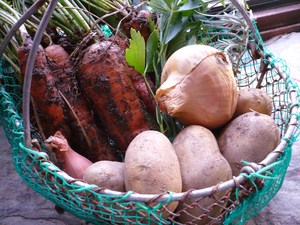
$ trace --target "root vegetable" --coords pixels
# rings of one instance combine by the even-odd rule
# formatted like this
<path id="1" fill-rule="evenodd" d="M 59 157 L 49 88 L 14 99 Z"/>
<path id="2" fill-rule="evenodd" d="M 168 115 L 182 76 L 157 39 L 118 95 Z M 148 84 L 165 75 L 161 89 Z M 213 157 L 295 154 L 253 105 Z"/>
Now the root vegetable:
<path id="1" fill-rule="evenodd" d="M 153 96 L 148 89 L 145 81 L 143 76 L 132 67 L 128 66 L 127 65 L 128 72 L 127 70 L 127 74 L 131 80 L 139 98 L 145 106 L 147 111 L 153 116 L 155 116 L 156 112 L 156 105 L 155 100 Z M 128 44 L 125 39 L 117 35 L 113 37 L 113 41 L 120 46 L 123 50 L 125 52 L 128 47 Z M 155 86 L 150 76 L 146 74 L 146 80 L 153 93 L 155 93 Z"/>
<path id="2" fill-rule="evenodd" d="M 182 48 L 173 53 L 167 61 L 163 69 L 161 77 L 161 85 L 156 92 L 156 98 L 161 110 L 176 118 L 185 125 L 201 125 L 211 129 L 219 127 L 225 124 L 231 119 L 236 108 L 237 100 L 237 87 L 232 68 L 232 65 L 225 53 L 209 46 L 201 45 L 190 45 Z"/>
<path id="3" fill-rule="evenodd" d="M 102 122 L 108 133 L 115 141 L 119 149 L 124 151 L 135 136 L 143 131 L 155 128 L 149 120 L 149 116 L 139 98 L 130 78 L 126 74 L 128 70 L 128 65 L 126 61 L 124 52 L 119 45 L 111 41 L 103 41 L 92 45 L 82 53 L 84 54 L 79 66 L 80 71 L 78 74 L 78 79 L 83 92 L 92 103 L 92 106 L 96 115 Z"/>
<path id="4" fill-rule="evenodd" d="M 158 131 L 144 131 L 135 137 L 128 147 L 125 155 L 124 164 L 124 177 L 126 190 L 144 194 L 158 194 L 165 191 L 180 192 L 182 191 L 182 183 L 179 162 L 171 143 L 167 137 Z M 178 204 L 178 202 L 171 202 L 167 207 L 170 212 L 174 211 Z M 163 214 L 164 219 L 169 215 L 168 211 L 166 210 Z"/>
<path id="5" fill-rule="evenodd" d="M 247 112 L 255 111 L 259 113 L 262 113 L 267 115 L 271 115 L 272 111 L 272 101 L 271 97 L 267 94 L 267 92 L 261 89 L 255 88 L 244 88 L 246 89 L 239 90 L 238 93 L 238 98 L 236 110 L 234 114 L 234 117 L 236 117 L 243 114 Z"/>
<path id="6" fill-rule="evenodd" d="M 267 115 L 254 112 L 249 112 L 239 116 L 226 125 L 224 129 L 220 135 L 217 139 L 220 150 L 222 154 L 227 160 L 230 164 L 234 176 L 238 176 L 243 165 L 242 161 L 258 163 L 265 159 L 268 154 L 275 149 L 279 142 L 280 138 L 279 130 L 275 121 L 271 117 Z"/>
<path id="7" fill-rule="evenodd" d="M 182 179 L 183 191 L 188 191 L 194 189 L 206 188 L 228 180 L 232 178 L 232 171 L 230 166 L 226 159 L 221 154 L 215 137 L 212 132 L 203 126 L 192 125 L 183 129 L 175 138 L 173 142 L 173 146 L 179 161 Z M 214 194 L 212 198 L 192 199 L 187 197 L 179 203 L 177 210 L 180 214 L 179 219 L 181 223 L 186 224 L 190 222 L 194 224 L 208 224 L 213 221 L 211 218 L 219 216 L 224 206 L 226 205 L 227 201 L 221 200 L 223 196 L 227 196 L 228 192 L 219 192 Z M 198 216 L 206 214 L 208 215 L 200 219 L 196 219 Z M 211 208 L 208 213 L 206 209 Z"/>
<path id="8" fill-rule="evenodd" d="M 100 187 L 122 192 L 125 192 L 124 171 L 124 163 L 122 162 L 110 161 L 106 160 L 102 160 L 94 163 L 88 167 L 85 171 L 83 175 L 83 180 L 88 183 L 91 184 L 95 184 Z"/>
<path id="9" fill-rule="evenodd" d="M 94 162 L 101 160 L 114 160 L 118 161 L 117 151 L 110 146 L 108 136 L 97 127 L 93 113 L 86 98 L 85 98 L 81 92 L 77 81 L 74 75 L 74 66 L 69 58 L 69 54 L 59 45 L 51 45 L 44 49 L 48 57 L 51 70 L 51 73 L 56 81 L 55 84 L 57 88 L 60 92 L 64 100 L 65 112 L 65 117 L 69 118 L 69 124 L 73 134 L 67 137 L 67 138 L 71 146 L 79 153 Z"/>
<path id="10" fill-rule="evenodd" d="M 62 132 L 66 136 L 70 136 L 71 132 L 68 125 L 68 120 L 64 116 L 64 110 L 62 106 L 62 102 L 58 91 L 55 85 L 55 81 L 51 74 L 51 70 L 49 69 L 45 52 L 41 45 L 39 48 L 35 60 L 31 88 L 31 95 L 34 100 L 35 106 L 37 109 L 40 123 L 43 128 L 43 132 L 45 136 L 49 136 L 54 134 L 58 130 Z M 18 49 L 20 69 L 23 76 L 25 76 L 26 65 L 28 58 L 32 45 L 32 40 L 26 39 L 25 44 Z"/>
<path id="11" fill-rule="evenodd" d="M 134 70 L 133 68 L 130 68 L 130 70 L 128 73 L 135 88 L 137 92 L 137 94 L 141 100 L 143 104 L 144 104 L 147 111 L 148 112 L 153 116 L 155 116 L 156 110 L 156 104 L 152 94 L 149 91 L 146 84 L 144 79 L 142 75 L 135 71 Z M 153 92 L 154 94 L 155 92 L 155 88 L 154 84 L 149 76 L 146 76 L 147 81 L 149 85 Z"/>
<path id="12" fill-rule="evenodd" d="M 142 10 L 138 11 L 132 11 L 132 15 L 127 18 L 125 18 L 123 23 L 122 24 L 123 31 L 124 31 L 128 38 L 129 36 L 130 38 L 130 30 L 133 29 L 139 31 L 144 38 L 146 40 L 147 40 L 151 33 L 151 31 L 149 23 L 149 19 L 150 17 L 155 20 L 155 14 L 151 14 L 150 11 L 146 10 Z"/>
<path id="13" fill-rule="evenodd" d="M 92 165 L 92 162 L 86 158 L 76 152 L 69 146 L 68 142 L 64 136 L 59 131 L 54 134 L 54 136 L 50 136 L 46 141 L 45 139 L 45 143 L 47 147 L 51 152 L 52 148 L 55 150 L 57 159 L 60 165 L 60 168 L 64 171 L 70 176 L 77 179 L 83 179 L 83 174 L 86 169 L 91 165 Z"/>
<path id="14" fill-rule="evenodd" d="M 124 164 L 125 163 L 121 162 L 102 160 L 91 165 L 86 169 L 83 175 L 83 180 L 89 184 L 96 184 L 99 188 L 103 189 L 105 188 L 111 190 L 122 192 L 126 191 L 125 187 L 124 178 Z M 124 206 L 119 205 L 117 202 L 108 201 L 109 199 L 108 197 L 107 201 L 101 201 L 101 203 L 96 206 L 95 210 L 102 212 L 108 215 L 112 215 L 111 207 L 113 208 L 115 213 L 119 212 L 121 215 L 124 211 Z M 124 218 L 117 216 L 111 218 L 111 220 L 117 222 L 124 223 Z M 129 216 L 131 212 L 125 212 Z M 132 217 L 136 214 L 132 213 Z"/>

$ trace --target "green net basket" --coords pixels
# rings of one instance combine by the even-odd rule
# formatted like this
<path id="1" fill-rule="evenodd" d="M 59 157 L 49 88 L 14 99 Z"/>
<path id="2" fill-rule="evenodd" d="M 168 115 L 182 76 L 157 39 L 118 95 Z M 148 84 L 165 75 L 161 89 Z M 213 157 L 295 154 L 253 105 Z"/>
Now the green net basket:
<path id="1" fill-rule="evenodd" d="M 284 60 L 275 58 L 272 53 L 267 50 L 257 28 L 252 20 L 238 4 L 230 11 L 202 15 L 203 25 L 203 32 L 200 38 L 210 45 L 228 52 L 233 63 L 237 81 L 239 88 L 256 87 L 265 90 L 272 99 L 273 105 L 272 117 L 277 123 L 281 136 L 281 140 L 277 147 L 260 163 L 245 163 L 240 175 L 220 184 L 202 189 L 179 193 L 165 192 L 158 194 L 142 194 L 131 192 L 124 193 L 110 190 L 86 183 L 71 177 L 51 162 L 46 150 L 42 151 L 26 148 L 24 142 L 23 120 L 21 111 L 22 101 L 22 89 L 14 77 L 14 72 L 4 60 L 1 61 L 0 86 L 0 120 L 12 149 L 12 160 L 16 170 L 24 181 L 34 190 L 61 208 L 82 219 L 95 224 L 181 224 L 177 218 L 183 214 L 188 214 L 187 209 L 192 207 L 202 209 L 198 216 L 193 216 L 189 224 L 242 224 L 262 210 L 281 188 L 291 157 L 292 146 L 299 134 L 299 90 L 297 85 L 290 77 L 288 67 Z M 189 197 L 194 200 L 180 211 L 170 212 L 166 206 L 175 201 L 183 201 Z M 220 29 L 216 20 L 223 24 L 235 18 L 239 18 L 226 29 Z M 32 137 L 41 140 L 36 129 L 32 126 Z M 212 198 L 215 203 L 204 207 L 201 203 Z M 217 208 L 222 210 L 216 216 L 211 212 Z M 230 192 L 230 194 L 220 196 L 221 193 Z"/>

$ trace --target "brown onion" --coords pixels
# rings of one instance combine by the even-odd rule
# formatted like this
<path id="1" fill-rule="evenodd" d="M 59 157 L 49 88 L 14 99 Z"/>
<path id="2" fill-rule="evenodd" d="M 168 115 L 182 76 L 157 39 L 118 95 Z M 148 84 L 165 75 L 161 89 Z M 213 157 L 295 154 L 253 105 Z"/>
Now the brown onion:
<path id="1" fill-rule="evenodd" d="M 158 102 L 160 110 L 176 118 L 184 125 L 201 125 L 210 128 L 217 128 L 229 121 L 232 117 L 237 105 L 237 85 L 234 76 L 231 63 L 226 53 L 210 46 L 202 45 L 191 45 L 182 48 L 173 53 L 167 61 L 163 69 L 161 79 L 161 85 L 156 92 L 156 98 Z"/>

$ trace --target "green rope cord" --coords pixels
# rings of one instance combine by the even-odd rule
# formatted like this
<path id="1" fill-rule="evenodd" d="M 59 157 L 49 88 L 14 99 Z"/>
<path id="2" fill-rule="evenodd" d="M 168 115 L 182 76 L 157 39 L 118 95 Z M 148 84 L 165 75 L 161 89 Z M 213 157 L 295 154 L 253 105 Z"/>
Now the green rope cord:
<path id="1" fill-rule="evenodd" d="M 101 28 L 103 32 L 105 35 L 105 36 L 110 37 L 114 34 L 113 33 L 109 27 L 105 24 L 100 26 L 102 27 Z"/>

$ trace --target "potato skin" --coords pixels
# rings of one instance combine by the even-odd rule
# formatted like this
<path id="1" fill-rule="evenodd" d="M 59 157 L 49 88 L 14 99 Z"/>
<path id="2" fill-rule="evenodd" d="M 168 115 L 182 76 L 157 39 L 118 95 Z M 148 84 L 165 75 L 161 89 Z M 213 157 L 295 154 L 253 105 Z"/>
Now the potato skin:
<path id="1" fill-rule="evenodd" d="M 263 114 L 255 112 L 249 112 L 244 114 L 243 114 L 233 120 L 226 126 L 217 139 L 220 150 L 222 154 L 229 162 L 233 172 L 233 176 L 238 176 L 243 165 L 241 162 L 241 160 L 248 162 L 253 162 L 258 163 L 264 159 L 269 153 L 275 149 L 279 142 L 280 138 L 279 130 L 276 123 L 270 116 Z"/>
<path id="2" fill-rule="evenodd" d="M 264 90 L 256 88 L 247 88 L 238 91 L 238 97 L 236 109 L 234 115 L 234 117 L 236 117 L 243 114 L 248 112 L 255 111 L 262 114 L 271 115 L 272 111 L 272 100 L 270 96 Z"/>
<path id="3" fill-rule="evenodd" d="M 125 186 L 127 191 L 131 190 L 138 193 L 146 194 L 158 194 L 167 191 L 178 192 L 182 192 L 182 183 L 179 162 L 171 143 L 167 137 L 158 131 L 148 130 L 149 131 L 144 131 L 135 137 L 129 145 L 126 152 L 124 162 L 124 170 Z M 167 206 L 170 211 L 174 211 L 178 204 L 178 202 L 173 202 Z M 163 216 L 167 217 L 168 213 Z"/>
<path id="4" fill-rule="evenodd" d="M 122 162 L 103 160 L 104 161 L 99 161 L 94 163 L 85 170 L 83 176 L 83 180 L 88 183 L 91 184 L 96 184 L 97 186 L 106 188 L 112 190 L 116 191 L 125 192 L 124 171 L 124 163 Z"/>
<path id="5" fill-rule="evenodd" d="M 175 138 L 173 142 L 173 146 L 178 157 L 182 176 L 183 191 L 187 191 L 193 189 L 200 189 L 216 185 L 217 184 L 228 180 L 232 178 L 232 172 L 229 164 L 221 154 L 215 137 L 212 132 L 203 126 L 192 125 L 183 129 Z M 217 202 L 212 198 L 207 197 L 200 200 L 198 199 L 189 199 L 187 198 L 180 202 L 177 211 L 184 210 L 196 217 L 206 212 L 199 207 L 193 208 L 186 208 L 183 204 L 190 204 L 195 201 L 196 201 L 204 207 L 208 207 Z M 185 224 L 194 219 L 185 213 L 181 213 L 179 219 L 181 223 Z M 217 206 L 210 212 L 210 216 L 218 216 L 222 208 Z M 211 220 L 208 218 L 204 218 L 194 223 L 196 224 L 207 224 Z M 221 197 L 228 193 L 217 193 L 216 196 Z"/>

